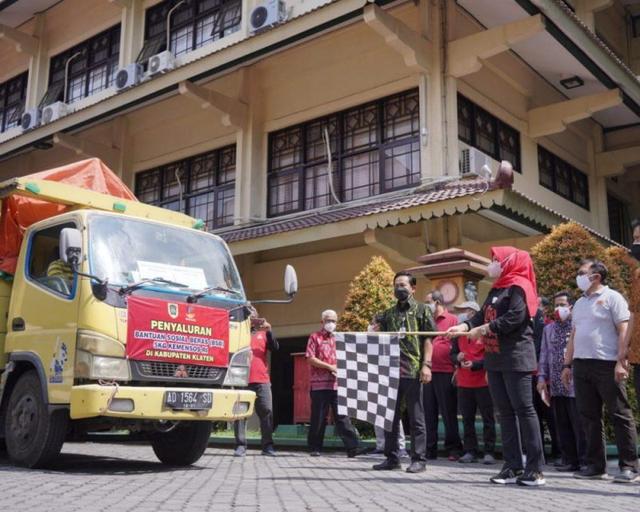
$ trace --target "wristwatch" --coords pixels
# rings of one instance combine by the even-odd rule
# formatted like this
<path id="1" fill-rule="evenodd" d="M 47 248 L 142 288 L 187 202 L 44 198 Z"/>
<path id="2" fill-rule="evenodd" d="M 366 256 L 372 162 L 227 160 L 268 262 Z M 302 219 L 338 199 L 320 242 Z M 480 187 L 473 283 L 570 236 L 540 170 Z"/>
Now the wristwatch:
<path id="1" fill-rule="evenodd" d="M 425 361 L 424 363 L 423 361 L 423 366 L 427 366 L 430 370 L 432 367 L 432 362 L 430 361 Z"/>
<path id="2" fill-rule="evenodd" d="M 490 332 L 488 326 L 486 325 L 484 325 L 480 327 L 480 332 L 482 336 L 488 336 L 489 332 Z"/>
<path id="3" fill-rule="evenodd" d="M 563 364 L 562 367 L 564 369 L 572 369 L 572 364 Z"/>

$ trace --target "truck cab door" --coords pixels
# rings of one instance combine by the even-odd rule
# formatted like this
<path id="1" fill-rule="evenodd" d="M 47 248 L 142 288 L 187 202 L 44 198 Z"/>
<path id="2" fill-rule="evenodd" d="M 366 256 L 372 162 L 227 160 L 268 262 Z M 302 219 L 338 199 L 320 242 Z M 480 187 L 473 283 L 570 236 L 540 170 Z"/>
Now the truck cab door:
<path id="1" fill-rule="evenodd" d="M 8 318 L 7 350 L 13 358 L 30 359 L 38 366 L 40 378 L 45 380 L 49 403 L 69 403 L 70 390 L 73 383 L 73 375 L 79 301 L 78 278 L 60 258 L 58 244 L 61 229 L 69 227 L 76 228 L 80 226 L 68 218 L 66 222 L 54 221 L 42 223 L 27 232 L 21 250 L 13 286 Z"/>

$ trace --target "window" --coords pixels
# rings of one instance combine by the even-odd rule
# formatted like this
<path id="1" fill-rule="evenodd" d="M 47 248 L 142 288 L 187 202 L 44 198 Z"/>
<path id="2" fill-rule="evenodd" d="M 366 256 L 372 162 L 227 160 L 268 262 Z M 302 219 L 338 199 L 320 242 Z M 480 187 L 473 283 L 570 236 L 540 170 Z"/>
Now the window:
<path id="1" fill-rule="evenodd" d="M 233 224 L 236 153 L 235 144 L 223 148 L 136 174 L 135 193 L 140 201 L 172 210 L 179 211 L 204 220 L 209 230 Z"/>
<path id="2" fill-rule="evenodd" d="M 26 72 L 0 84 L 0 133 L 20 124 L 20 119 L 24 109 L 27 84 L 28 74 Z"/>
<path id="3" fill-rule="evenodd" d="M 613 240 L 623 245 L 628 246 L 630 242 L 631 227 L 628 209 L 625 203 L 613 195 L 607 194 L 608 217 L 609 221 L 610 237 Z"/>
<path id="4" fill-rule="evenodd" d="M 506 160 L 510 162 L 516 171 L 521 172 L 520 147 L 520 136 L 518 131 L 498 119 L 463 96 L 458 94 L 458 131 L 460 140 L 480 150 L 497 161 Z"/>
<path id="5" fill-rule="evenodd" d="M 275 216 L 323 207 L 334 203 L 329 181 L 327 150 L 327 139 L 330 147 L 334 192 L 341 202 L 370 197 L 386 192 L 409 187 L 420 182 L 419 111 L 418 93 L 416 89 L 275 132 L 269 135 L 268 204 L 268 216 Z"/>
<path id="6" fill-rule="evenodd" d="M 170 48 L 175 56 L 187 53 L 226 36 L 239 30 L 242 12 L 242 0 L 194 0 L 182 3 L 178 0 L 167 0 L 146 10 L 145 35 L 145 47 L 138 58 L 138 62 L 144 62 L 156 53 L 166 49 L 166 24 L 169 11 L 175 7 L 171 14 L 170 21 Z"/>
<path id="7" fill-rule="evenodd" d="M 589 195 L 588 176 L 584 173 L 538 145 L 539 182 L 542 186 L 554 192 L 577 205 L 589 210 Z"/>
<path id="8" fill-rule="evenodd" d="M 108 88 L 112 85 L 118 68 L 120 36 L 120 26 L 118 25 L 56 56 L 51 59 L 49 78 L 49 88 L 41 104 L 50 104 L 56 101 L 63 101 L 65 71 L 68 63 L 67 88 L 67 103 L 72 103 Z"/>
<path id="9" fill-rule="evenodd" d="M 632 30 L 632 34 L 634 38 L 640 37 L 640 15 L 636 15 L 631 17 Z"/>
<path id="10" fill-rule="evenodd" d="M 28 255 L 28 267 L 27 271 L 28 277 L 35 281 L 38 285 L 68 297 L 72 297 L 75 287 L 75 277 L 70 266 L 61 260 L 59 254 L 59 241 L 60 233 L 63 228 L 77 228 L 73 223 L 67 223 L 62 225 L 45 228 L 35 233 L 31 239 Z"/>

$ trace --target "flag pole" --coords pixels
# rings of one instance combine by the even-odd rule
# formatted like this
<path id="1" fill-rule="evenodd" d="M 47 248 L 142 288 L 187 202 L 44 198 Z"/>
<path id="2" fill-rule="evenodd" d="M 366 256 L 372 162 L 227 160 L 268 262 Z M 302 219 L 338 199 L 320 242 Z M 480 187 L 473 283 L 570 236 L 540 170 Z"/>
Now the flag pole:
<path id="1" fill-rule="evenodd" d="M 398 335 L 412 335 L 429 337 L 446 336 L 449 334 L 443 331 L 372 331 L 370 332 L 342 332 L 345 334 L 375 334 Z M 466 333 L 455 333 L 461 336 Z"/>

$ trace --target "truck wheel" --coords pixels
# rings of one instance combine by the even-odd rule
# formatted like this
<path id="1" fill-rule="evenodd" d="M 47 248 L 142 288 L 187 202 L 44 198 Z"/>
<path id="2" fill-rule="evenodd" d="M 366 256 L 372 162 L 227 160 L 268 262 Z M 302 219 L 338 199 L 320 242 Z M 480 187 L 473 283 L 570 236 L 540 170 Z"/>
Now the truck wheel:
<path id="1" fill-rule="evenodd" d="M 178 466 L 187 466 L 192 464 L 199 460 L 207 447 L 212 428 L 212 423 L 207 421 L 195 421 L 181 423 L 174 429 L 168 432 L 162 433 L 154 433 L 151 437 L 151 444 L 155 454 L 161 462 L 167 465 Z"/>
<path id="2" fill-rule="evenodd" d="M 42 396 L 40 381 L 35 371 L 28 371 L 21 376 L 12 391 L 8 405 L 5 423 L 5 438 L 8 454 L 11 461 L 18 465 L 33 468 L 43 467 L 49 464 L 60 452 L 66 435 L 68 420 L 67 410 L 57 410 L 50 414 Z"/>

